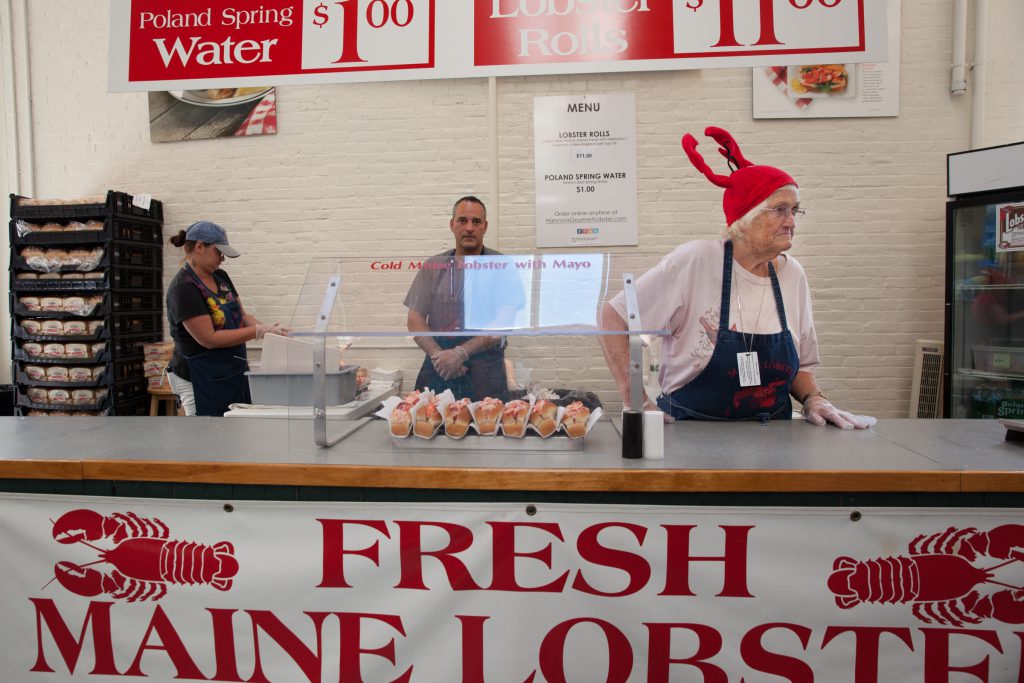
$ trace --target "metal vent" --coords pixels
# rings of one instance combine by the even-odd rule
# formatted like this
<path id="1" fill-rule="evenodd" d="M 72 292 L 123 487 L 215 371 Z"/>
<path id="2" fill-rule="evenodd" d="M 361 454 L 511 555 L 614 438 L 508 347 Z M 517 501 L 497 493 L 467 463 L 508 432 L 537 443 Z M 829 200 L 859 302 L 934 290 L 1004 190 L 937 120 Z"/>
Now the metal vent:
<path id="1" fill-rule="evenodd" d="M 913 380 L 909 418 L 939 418 L 942 414 L 943 343 L 929 340 L 918 340 L 915 355 Z"/>

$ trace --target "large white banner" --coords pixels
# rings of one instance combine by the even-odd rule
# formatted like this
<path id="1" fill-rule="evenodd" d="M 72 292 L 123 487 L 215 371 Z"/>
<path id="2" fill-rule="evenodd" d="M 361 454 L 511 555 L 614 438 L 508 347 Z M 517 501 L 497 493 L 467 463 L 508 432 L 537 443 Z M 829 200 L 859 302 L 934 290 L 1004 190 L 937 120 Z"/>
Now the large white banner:
<path id="1" fill-rule="evenodd" d="M 635 97 L 631 94 L 599 95 L 539 97 L 534 99 L 536 247 L 638 245 Z"/>
<path id="2" fill-rule="evenodd" d="M 671 681 L 907 682 L 1020 681 L 1024 592 L 1020 589 L 1024 542 L 1021 510 L 932 509 L 851 511 L 834 509 L 526 505 L 214 502 L 15 495 L 0 495 L 0 530 L 5 548 L 1 600 L 0 675 L 5 681 L 132 680 L 441 682 L 492 683 Z"/>
<path id="3" fill-rule="evenodd" d="M 758 66 L 796 61 L 878 62 L 886 60 L 885 3 L 877 0 L 278 0 L 257 3 L 250 0 L 111 0 L 109 89 L 113 91 L 194 89 L 310 83 Z"/>

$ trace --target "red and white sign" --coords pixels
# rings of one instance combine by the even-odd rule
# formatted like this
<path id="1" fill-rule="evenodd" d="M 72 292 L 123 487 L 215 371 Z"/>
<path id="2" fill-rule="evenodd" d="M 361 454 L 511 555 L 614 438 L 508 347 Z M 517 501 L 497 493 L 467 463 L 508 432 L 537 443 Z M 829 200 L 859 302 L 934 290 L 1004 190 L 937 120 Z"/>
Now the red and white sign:
<path id="1" fill-rule="evenodd" d="M 110 83 L 111 91 L 193 89 L 229 86 L 623 71 L 776 65 L 826 59 L 830 62 L 881 62 L 886 60 L 886 3 L 879 0 L 443 0 L 272 0 L 256 3 L 246 0 L 111 0 Z"/>
<path id="2" fill-rule="evenodd" d="M 523 505 L 213 502 L 14 495 L 0 495 L 0 531 L 6 549 L 0 596 L 4 680 L 183 680 L 287 682 L 318 681 L 511 683 L 585 681 L 815 681 L 873 683 L 884 681 L 1020 681 L 1024 615 L 1024 510 L 860 510 L 862 518 L 840 509 L 693 508 L 618 506 Z"/>

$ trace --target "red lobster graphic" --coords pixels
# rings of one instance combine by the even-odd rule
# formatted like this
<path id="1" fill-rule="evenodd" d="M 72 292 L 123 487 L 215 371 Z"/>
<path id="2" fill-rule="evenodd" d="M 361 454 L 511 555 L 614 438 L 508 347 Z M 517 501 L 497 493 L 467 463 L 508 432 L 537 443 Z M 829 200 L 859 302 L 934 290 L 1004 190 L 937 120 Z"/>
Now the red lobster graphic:
<path id="1" fill-rule="evenodd" d="M 1024 525 L 1006 524 L 984 532 L 972 527 L 961 529 L 951 527 L 942 532 L 917 537 L 908 544 L 909 556 L 893 556 L 863 561 L 844 556 L 836 559 L 828 583 L 839 607 L 848 609 L 862 603 L 912 603 L 913 614 L 923 622 L 959 626 L 965 623 L 976 624 L 988 618 L 1011 624 L 1024 624 L 1024 587 L 1008 585 L 994 580 L 995 570 L 1012 563 L 1024 561 Z M 972 563 L 978 557 L 1009 560 L 988 568 L 976 568 Z M 986 584 L 1005 586 L 1003 590 L 982 594 L 976 587 Z"/>
<path id="2" fill-rule="evenodd" d="M 141 600 L 158 600 L 166 594 L 166 584 L 208 584 L 222 591 L 229 590 L 239 567 L 232 544 L 223 540 L 211 546 L 188 541 L 168 540 L 169 528 L 158 519 L 141 517 L 131 512 L 103 516 L 86 508 L 66 512 L 53 525 L 53 538 L 61 544 L 81 543 L 97 551 L 101 559 L 83 566 L 64 560 L 55 565 L 55 578 L 69 591 L 87 597 L 103 594 L 130 602 Z M 101 562 L 111 566 L 108 574 L 90 567 Z M 104 542 L 105 548 L 89 542 Z"/>
<path id="3" fill-rule="evenodd" d="M 765 386 L 748 387 L 740 389 L 733 397 L 733 408 L 746 408 L 767 409 L 772 407 L 775 403 L 780 389 L 789 383 L 784 380 L 778 380 L 772 382 Z"/>

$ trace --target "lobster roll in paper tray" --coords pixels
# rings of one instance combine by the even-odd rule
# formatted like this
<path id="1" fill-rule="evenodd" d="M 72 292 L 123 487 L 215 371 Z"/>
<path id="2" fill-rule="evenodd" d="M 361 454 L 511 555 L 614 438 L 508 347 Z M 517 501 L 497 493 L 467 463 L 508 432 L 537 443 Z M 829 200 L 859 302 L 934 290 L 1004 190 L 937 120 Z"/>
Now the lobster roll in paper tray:
<path id="1" fill-rule="evenodd" d="M 409 435 L 412 428 L 412 417 L 411 410 L 419 398 L 419 392 L 415 391 L 407 394 L 397 401 L 387 413 L 387 418 L 389 422 L 390 431 L 392 435 L 403 438 Z"/>
<path id="2" fill-rule="evenodd" d="M 421 402 L 416 408 L 415 413 L 413 430 L 416 436 L 424 438 L 432 438 L 437 432 L 443 421 L 439 405 L 440 397 L 435 395 L 431 397 L 424 403 Z"/>
<path id="3" fill-rule="evenodd" d="M 459 400 L 453 401 L 446 406 L 444 414 L 444 427 L 446 435 L 455 438 L 461 438 L 466 435 L 472 422 L 472 417 L 469 409 L 470 401 L 467 397 Z"/>
<path id="4" fill-rule="evenodd" d="M 561 420 L 561 424 L 570 438 L 581 438 L 587 433 L 587 423 L 590 418 L 591 412 L 581 401 L 575 401 L 566 406 L 562 414 Z"/>
<path id="5" fill-rule="evenodd" d="M 531 407 L 529 401 L 519 399 L 510 401 L 504 405 L 501 420 L 502 433 L 506 436 L 513 437 L 521 437 L 525 435 L 528 418 Z"/>
<path id="6" fill-rule="evenodd" d="M 552 401 L 545 399 L 539 399 L 533 404 L 529 418 L 529 424 L 541 437 L 546 438 L 554 434 L 558 427 L 558 423 L 557 418 L 558 408 Z"/>
<path id="7" fill-rule="evenodd" d="M 480 401 L 474 404 L 473 414 L 477 432 L 481 435 L 496 435 L 499 422 L 501 420 L 504 404 L 501 400 L 495 398 L 487 397 Z"/>

